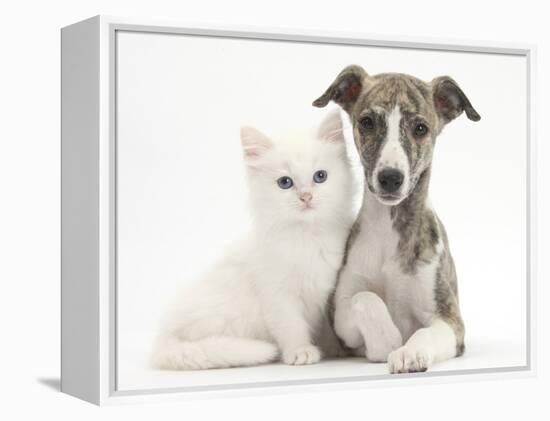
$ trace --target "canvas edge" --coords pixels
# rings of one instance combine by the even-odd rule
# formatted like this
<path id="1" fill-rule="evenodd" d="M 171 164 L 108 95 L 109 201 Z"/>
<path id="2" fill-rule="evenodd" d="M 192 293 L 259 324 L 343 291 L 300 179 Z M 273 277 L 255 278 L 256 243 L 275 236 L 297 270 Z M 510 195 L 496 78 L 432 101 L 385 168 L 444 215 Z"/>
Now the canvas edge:
<path id="1" fill-rule="evenodd" d="M 99 203 L 98 166 L 99 124 L 99 18 L 95 17 L 62 29 L 61 34 L 61 391 L 92 403 L 100 403 L 99 390 L 100 364 L 99 347 L 100 336 L 99 325 Z"/>
<path id="2" fill-rule="evenodd" d="M 527 106 L 526 115 L 527 125 L 526 129 L 527 143 L 527 195 L 526 199 L 527 213 L 527 236 L 526 240 L 527 248 L 526 254 L 527 276 L 528 281 L 526 294 L 527 298 L 526 338 L 527 346 L 527 366 L 534 376 L 538 374 L 538 331 L 537 316 L 539 307 L 537 303 L 538 298 L 537 289 L 541 271 L 540 263 L 542 262 L 541 256 L 542 250 L 538 228 L 538 222 L 540 205 L 539 196 L 538 180 L 542 179 L 539 150 L 536 130 L 537 114 L 536 110 L 537 92 L 537 47 L 533 44 L 526 53 L 527 63 Z"/>

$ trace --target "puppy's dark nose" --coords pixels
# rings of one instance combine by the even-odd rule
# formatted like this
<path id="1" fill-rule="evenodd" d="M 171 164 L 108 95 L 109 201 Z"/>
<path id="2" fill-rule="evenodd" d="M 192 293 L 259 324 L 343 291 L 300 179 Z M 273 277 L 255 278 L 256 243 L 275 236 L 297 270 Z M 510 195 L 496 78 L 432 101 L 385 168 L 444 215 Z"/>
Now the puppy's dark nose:
<path id="1" fill-rule="evenodd" d="M 404 177 L 402 172 L 396 169 L 391 168 L 380 171 L 378 175 L 378 181 L 380 186 L 384 192 L 389 193 L 394 193 L 400 188 L 403 183 Z"/>

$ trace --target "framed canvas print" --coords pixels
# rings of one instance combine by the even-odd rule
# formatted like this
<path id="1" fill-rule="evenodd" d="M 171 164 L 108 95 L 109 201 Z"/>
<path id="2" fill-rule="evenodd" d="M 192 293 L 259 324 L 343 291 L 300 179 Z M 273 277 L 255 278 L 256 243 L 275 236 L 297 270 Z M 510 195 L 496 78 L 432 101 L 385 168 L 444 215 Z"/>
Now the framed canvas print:
<path id="1" fill-rule="evenodd" d="M 369 386 L 532 374 L 534 370 L 532 323 L 534 216 L 533 47 L 445 41 L 396 39 L 354 34 L 334 34 L 233 27 L 204 27 L 98 16 L 62 29 L 62 391 L 97 404 L 126 401 Z"/>

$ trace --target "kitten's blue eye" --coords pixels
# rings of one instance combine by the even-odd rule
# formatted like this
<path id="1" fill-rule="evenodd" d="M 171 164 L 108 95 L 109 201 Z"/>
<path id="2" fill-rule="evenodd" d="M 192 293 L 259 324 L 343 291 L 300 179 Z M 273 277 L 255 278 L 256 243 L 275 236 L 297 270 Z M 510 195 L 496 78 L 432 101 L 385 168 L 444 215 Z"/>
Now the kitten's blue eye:
<path id="1" fill-rule="evenodd" d="M 288 189 L 292 187 L 293 185 L 293 181 L 290 177 L 286 176 L 282 176 L 284 177 L 280 177 L 277 181 L 278 186 L 282 189 Z"/>
<path id="2" fill-rule="evenodd" d="M 327 177 L 327 172 L 323 170 L 318 170 L 320 171 L 315 172 L 313 178 L 313 180 L 317 183 L 322 183 L 326 181 Z"/>

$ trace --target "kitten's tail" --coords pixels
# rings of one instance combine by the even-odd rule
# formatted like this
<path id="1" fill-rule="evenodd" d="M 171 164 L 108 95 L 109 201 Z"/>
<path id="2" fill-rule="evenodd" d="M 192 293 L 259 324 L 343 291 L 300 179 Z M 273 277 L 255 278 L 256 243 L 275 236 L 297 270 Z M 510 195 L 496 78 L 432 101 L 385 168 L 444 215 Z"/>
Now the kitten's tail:
<path id="1" fill-rule="evenodd" d="M 239 366 L 251 366 L 275 361 L 278 357 L 278 349 L 274 344 L 261 340 L 224 336 L 213 336 L 194 341 L 182 341 L 175 338 L 166 339 L 160 342 L 153 357 L 153 363 L 156 368 L 167 370 L 191 370 L 234 367 Z"/>

